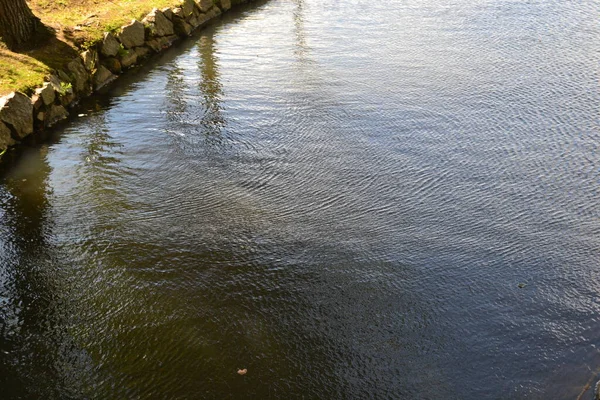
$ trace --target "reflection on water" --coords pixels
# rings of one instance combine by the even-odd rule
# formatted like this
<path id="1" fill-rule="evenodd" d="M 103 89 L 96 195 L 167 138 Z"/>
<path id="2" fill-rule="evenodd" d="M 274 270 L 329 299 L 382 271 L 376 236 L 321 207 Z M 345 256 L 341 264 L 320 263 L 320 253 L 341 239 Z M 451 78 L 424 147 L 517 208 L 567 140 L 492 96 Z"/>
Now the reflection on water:
<path id="1" fill-rule="evenodd" d="M 584 387 L 600 367 L 598 346 L 599 222 L 599 119 L 597 2 L 409 1 L 390 4 L 302 0 L 272 0 L 243 9 L 166 53 L 103 97 L 81 105 L 85 115 L 44 144 L 26 150 L 10 165 L 4 164 L 0 181 L 0 383 L 6 398 L 421 398 L 425 399 L 566 398 L 593 398 Z M 238 376 L 237 368 L 248 368 L 248 375 Z"/>
<path id="2" fill-rule="evenodd" d="M 5 174 L 0 195 L 2 207 L 2 225 L 8 229 L 2 232 L 0 299 L 0 326 L 2 362 L 0 366 L 0 380 L 5 398 L 19 398 L 25 394 L 29 397 L 69 397 L 82 393 L 84 383 L 81 379 L 90 365 L 84 349 L 79 348 L 69 333 L 64 315 L 72 310 L 61 293 L 68 284 L 57 269 L 57 257 L 52 239 L 54 232 L 49 212 L 52 190 L 48 181 L 53 171 L 47 162 L 48 147 L 44 146 L 37 151 L 27 151 L 21 158 L 22 167 Z"/>

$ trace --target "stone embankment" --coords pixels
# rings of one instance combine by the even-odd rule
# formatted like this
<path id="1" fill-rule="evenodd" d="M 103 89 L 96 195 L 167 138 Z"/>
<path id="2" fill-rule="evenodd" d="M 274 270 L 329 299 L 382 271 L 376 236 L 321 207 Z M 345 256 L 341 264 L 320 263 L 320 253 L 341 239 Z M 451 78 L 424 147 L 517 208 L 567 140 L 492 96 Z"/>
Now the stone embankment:
<path id="1" fill-rule="evenodd" d="M 175 8 L 154 9 L 140 21 L 134 20 L 129 24 L 120 28 L 117 32 L 106 32 L 102 40 L 93 47 L 84 51 L 76 58 L 65 63 L 64 67 L 46 78 L 46 82 L 30 97 L 22 93 L 14 92 L 0 99 L 0 155 L 9 147 L 16 145 L 29 135 L 37 131 L 41 131 L 68 117 L 70 108 L 74 106 L 79 99 L 89 96 L 99 89 L 112 82 L 124 71 L 140 63 L 151 55 L 158 53 L 169 47 L 180 38 L 186 37 L 212 19 L 231 8 L 231 0 L 184 0 L 180 6 Z M 237 4 L 244 1 L 233 1 Z"/>

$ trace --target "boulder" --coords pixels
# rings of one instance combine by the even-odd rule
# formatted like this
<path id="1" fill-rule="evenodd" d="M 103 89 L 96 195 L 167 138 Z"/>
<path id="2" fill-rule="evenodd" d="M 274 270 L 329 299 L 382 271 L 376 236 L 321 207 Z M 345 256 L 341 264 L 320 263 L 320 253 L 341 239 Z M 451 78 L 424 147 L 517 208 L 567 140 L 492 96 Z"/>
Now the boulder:
<path id="1" fill-rule="evenodd" d="M 14 139 L 11 136 L 11 132 L 10 130 L 4 123 L 0 122 L 0 152 L 1 152 L 7 149 L 7 148 L 15 143 Z"/>
<path id="2" fill-rule="evenodd" d="M 48 81 L 49 84 L 51 85 L 55 92 L 61 93 L 61 82 L 59 78 L 55 75 L 50 75 Z"/>
<path id="3" fill-rule="evenodd" d="M 172 35 L 174 34 L 173 24 L 167 18 L 163 13 L 163 12 L 155 8 L 142 21 L 149 29 L 151 36 L 158 37 Z"/>
<path id="4" fill-rule="evenodd" d="M 88 93 L 90 90 L 88 82 L 89 78 L 89 75 L 86 70 L 81 59 L 77 58 L 67 64 L 67 69 L 71 72 L 72 80 L 73 87 L 76 93 Z"/>
<path id="5" fill-rule="evenodd" d="M 65 107 L 71 104 L 75 99 L 75 95 L 71 85 L 66 85 L 68 86 L 61 86 L 61 88 L 59 92 L 60 94 L 60 103 Z"/>
<path id="6" fill-rule="evenodd" d="M 43 101 L 41 97 L 38 93 L 34 93 L 31 98 L 31 102 L 33 106 L 34 111 L 37 110 L 39 110 L 43 105 Z"/>
<path id="7" fill-rule="evenodd" d="M 231 1 L 229 0 L 215 0 L 216 4 L 223 12 L 229 10 L 231 7 Z"/>
<path id="8" fill-rule="evenodd" d="M 106 57 L 113 57 L 117 55 L 120 49 L 120 44 L 113 34 L 109 32 L 105 32 L 103 40 L 101 46 L 101 54 Z"/>
<path id="9" fill-rule="evenodd" d="M 118 36 L 118 38 L 122 44 L 125 49 L 130 49 L 134 47 L 141 46 L 144 44 L 145 38 L 145 30 L 144 25 L 140 22 L 136 20 L 132 20 L 132 22 L 128 25 L 124 26 Z"/>
<path id="10" fill-rule="evenodd" d="M 128 50 L 121 58 L 120 56 L 120 61 L 122 68 L 128 68 L 134 65 L 137 61 L 137 56 L 136 52 L 132 50 Z"/>
<path id="11" fill-rule="evenodd" d="M 189 24 L 183 19 L 177 16 L 176 15 L 173 19 L 173 23 L 174 29 L 176 34 L 183 37 L 188 36 L 190 35 L 193 29 L 191 25 Z"/>
<path id="12" fill-rule="evenodd" d="M 160 52 L 162 49 L 162 47 L 159 40 L 157 39 L 153 39 L 146 41 L 145 44 L 147 47 L 156 53 Z"/>
<path id="13" fill-rule="evenodd" d="M 62 82 L 66 82 L 71 83 L 72 81 L 72 77 L 62 70 L 58 70 L 57 73 L 59 78 Z"/>
<path id="14" fill-rule="evenodd" d="M 93 78 L 94 84 L 95 89 L 97 90 L 116 79 L 118 77 L 112 73 L 107 68 L 102 65 L 100 65 L 96 71 Z"/>
<path id="15" fill-rule="evenodd" d="M 135 53 L 138 61 L 144 58 L 149 54 L 150 50 L 149 48 L 142 46 L 141 47 L 137 47 L 134 49 L 133 50 Z"/>
<path id="16" fill-rule="evenodd" d="M 161 9 L 162 12 L 167 19 L 172 20 L 173 14 L 173 12 L 171 8 L 168 7 L 166 8 Z"/>
<path id="17" fill-rule="evenodd" d="M 19 92 L 14 92 L 0 99 L 0 120 L 12 128 L 13 133 L 18 139 L 22 139 L 33 132 L 33 106 L 31 102 L 31 99 L 24 94 Z"/>
<path id="18" fill-rule="evenodd" d="M 222 12 L 216 7 L 211 8 L 208 13 L 201 13 L 197 18 L 193 18 L 190 20 L 190 24 L 195 28 L 202 26 L 212 19 L 219 15 Z"/>
<path id="19" fill-rule="evenodd" d="M 195 0 L 184 0 L 181 5 L 181 9 L 183 13 L 183 16 L 186 17 L 190 16 L 194 11 L 194 9 L 196 5 L 194 1 Z"/>
<path id="20" fill-rule="evenodd" d="M 171 46 L 173 42 L 177 39 L 177 36 L 173 35 L 169 35 L 171 36 L 159 37 L 146 42 L 146 45 L 155 52 L 159 52 Z"/>
<path id="21" fill-rule="evenodd" d="M 87 50 L 81 54 L 81 56 L 84 66 L 88 72 L 92 72 L 95 69 L 98 62 L 98 53 L 94 50 Z"/>
<path id="22" fill-rule="evenodd" d="M 173 10 L 174 17 L 175 16 L 182 18 L 184 18 L 187 16 L 184 13 L 183 9 L 179 7 L 175 8 Z"/>
<path id="23" fill-rule="evenodd" d="M 55 102 L 56 95 L 55 90 L 53 86 L 50 82 L 46 82 L 42 87 L 35 90 L 35 94 L 34 96 L 38 96 L 42 100 L 43 104 L 47 106 Z M 32 98 L 33 101 L 33 96 Z"/>
<path id="24" fill-rule="evenodd" d="M 49 127 L 62 120 L 66 119 L 69 115 L 68 111 L 61 105 L 52 105 L 49 109 L 44 116 L 44 126 Z"/>
<path id="25" fill-rule="evenodd" d="M 213 5 L 213 4 L 212 0 L 195 0 L 196 3 L 201 12 L 207 12 Z"/>
<path id="26" fill-rule="evenodd" d="M 160 39 L 162 42 L 163 48 L 167 48 L 171 46 L 178 38 L 178 36 L 174 34 L 172 35 L 166 36 Z"/>
<path id="27" fill-rule="evenodd" d="M 193 14 L 188 18 L 187 17 L 187 21 L 193 29 L 195 29 L 200 26 L 201 23 L 200 22 L 196 16 L 197 15 Z"/>
<path id="28" fill-rule="evenodd" d="M 111 73 L 116 74 L 120 74 L 122 71 L 122 67 L 121 63 L 117 58 L 113 57 L 109 57 L 102 60 L 101 61 L 101 65 L 102 65 L 108 69 Z"/>

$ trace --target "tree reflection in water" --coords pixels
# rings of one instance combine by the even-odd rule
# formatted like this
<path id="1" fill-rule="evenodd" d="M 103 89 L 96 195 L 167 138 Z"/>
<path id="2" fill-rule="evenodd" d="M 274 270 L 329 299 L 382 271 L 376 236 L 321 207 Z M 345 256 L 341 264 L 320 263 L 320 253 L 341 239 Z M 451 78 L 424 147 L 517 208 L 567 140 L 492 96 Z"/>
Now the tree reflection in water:
<path id="1" fill-rule="evenodd" d="M 90 364 L 85 352 L 77 346 L 68 331 L 66 321 L 69 317 L 69 309 L 64 292 L 68 284 L 59 267 L 60 263 L 52 238 L 53 230 L 50 201 L 53 192 L 48 182 L 52 169 L 48 162 L 48 146 L 38 149 L 31 149 L 23 154 L 6 175 L 0 178 L 0 259 L 0 379 L 0 384 L 5 398 L 32 398 L 52 396 L 58 398 L 59 393 L 75 396 L 81 393 Z"/>

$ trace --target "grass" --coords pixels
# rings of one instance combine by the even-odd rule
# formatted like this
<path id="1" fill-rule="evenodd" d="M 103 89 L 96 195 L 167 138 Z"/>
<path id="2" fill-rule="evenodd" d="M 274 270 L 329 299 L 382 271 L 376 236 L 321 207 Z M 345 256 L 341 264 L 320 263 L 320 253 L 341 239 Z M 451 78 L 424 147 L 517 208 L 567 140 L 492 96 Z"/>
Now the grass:
<path id="1" fill-rule="evenodd" d="M 14 53 L 0 46 L 0 97 L 14 91 L 20 91 L 31 94 L 35 87 L 41 86 L 45 77 L 54 69 L 59 68 L 66 62 L 75 57 L 78 49 L 86 48 L 100 40 L 105 31 L 115 31 L 133 19 L 140 19 L 154 8 L 161 8 L 180 5 L 181 0 L 28 0 L 28 3 L 35 15 L 39 17 L 43 23 L 55 32 L 56 36 L 39 44 L 35 50 L 21 53 Z"/>
<path id="2" fill-rule="evenodd" d="M 4 95 L 9 93 L 15 89 L 30 95 L 34 88 L 40 85 L 44 77 L 50 73 L 51 68 L 36 59 L 29 56 L 11 52 L 4 49 L 0 49 L 0 95 Z"/>
<path id="3" fill-rule="evenodd" d="M 75 43 L 87 43 L 99 40 L 105 31 L 113 31 L 135 19 L 141 19 L 153 8 L 162 8 L 181 4 L 176 0 L 60 0 L 56 1 L 48 0 L 29 0 L 30 6 L 36 15 L 41 18 L 43 22 L 57 29 L 62 29 Z"/>

